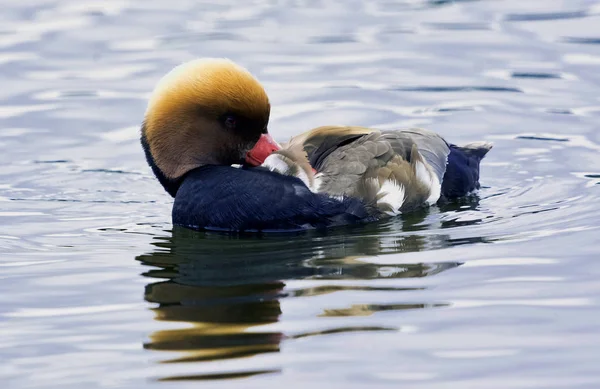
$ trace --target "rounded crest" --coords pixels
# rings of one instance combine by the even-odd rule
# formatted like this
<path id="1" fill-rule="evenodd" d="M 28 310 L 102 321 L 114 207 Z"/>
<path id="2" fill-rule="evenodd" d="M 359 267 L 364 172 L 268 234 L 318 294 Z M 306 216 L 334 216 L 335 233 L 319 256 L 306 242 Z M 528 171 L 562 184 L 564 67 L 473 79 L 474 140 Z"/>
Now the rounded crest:
<path id="1" fill-rule="evenodd" d="M 207 164 L 227 165 L 238 163 L 244 159 L 246 153 L 267 130 L 270 112 L 270 103 L 264 88 L 254 76 L 244 68 L 227 59 L 206 58 L 189 61 L 174 68 L 158 82 L 149 100 L 142 129 L 142 143 L 149 163 L 160 181 L 170 194 L 174 195 L 180 178 L 192 169 Z"/>

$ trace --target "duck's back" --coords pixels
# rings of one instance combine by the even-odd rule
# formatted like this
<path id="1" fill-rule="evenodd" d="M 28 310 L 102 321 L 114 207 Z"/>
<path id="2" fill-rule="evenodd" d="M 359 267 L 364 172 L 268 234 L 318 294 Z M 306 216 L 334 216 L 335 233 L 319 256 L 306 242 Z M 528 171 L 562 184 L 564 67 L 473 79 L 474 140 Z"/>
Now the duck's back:
<path id="1" fill-rule="evenodd" d="M 383 213 L 393 214 L 405 211 L 426 203 L 433 204 L 441 198 L 450 198 L 459 197 L 479 187 L 479 162 L 492 146 L 486 143 L 472 144 L 462 148 L 448 143 L 436 133 L 422 129 L 409 129 L 394 131 L 380 131 L 359 127 L 326 126 L 314 129 L 291 140 L 287 146 L 292 148 L 303 147 L 310 163 L 316 171 L 314 190 L 336 196 L 347 196 L 359 198 L 364 201 L 376 203 Z"/>

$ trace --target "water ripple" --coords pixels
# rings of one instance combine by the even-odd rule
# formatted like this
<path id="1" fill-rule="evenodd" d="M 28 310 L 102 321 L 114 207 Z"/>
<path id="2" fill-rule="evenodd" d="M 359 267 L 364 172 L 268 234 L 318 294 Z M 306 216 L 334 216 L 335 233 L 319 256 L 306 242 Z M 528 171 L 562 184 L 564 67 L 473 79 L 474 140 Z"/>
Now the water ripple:
<path id="1" fill-rule="evenodd" d="M 525 21 L 547 21 L 551 20 L 574 19 L 583 18 L 588 16 L 588 12 L 584 10 L 580 11 L 562 12 L 535 13 L 517 14 L 509 14 L 505 16 L 505 20 L 510 21 L 522 22 Z"/>
<path id="2" fill-rule="evenodd" d="M 0 380 L 12 387 L 144 387 L 148 380 L 165 388 L 207 386 L 273 388 L 293 384 L 317 388 L 408 387 L 433 389 L 455 387 L 500 388 L 597 387 L 600 316 L 598 312 L 598 208 L 600 176 L 598 19 L 600 0 L 546 2 L 437 0 L 195 2 L 35 0 L 5 3 L 0 18 L 0 64 L 2 81 L 0 115 L 0 318 Z M 153 84 L 174 65 L 197 56 L 229 57 L 243 64 L 264 83 L 272 104 L 270 131 L 281 140 L 320 124 L 348 124 L 390 129 L 419 126 L 432 129 L 458 145 L 481 140 L 494 141 L 494 148 L 481 164 L 481 190 L 469 196 L 369 226 L 287 236 L 232 235 L 181 230 L 170 225 L 171 197 L 158 185 L 146 163 L 139 142 L 139 128 Z"/>

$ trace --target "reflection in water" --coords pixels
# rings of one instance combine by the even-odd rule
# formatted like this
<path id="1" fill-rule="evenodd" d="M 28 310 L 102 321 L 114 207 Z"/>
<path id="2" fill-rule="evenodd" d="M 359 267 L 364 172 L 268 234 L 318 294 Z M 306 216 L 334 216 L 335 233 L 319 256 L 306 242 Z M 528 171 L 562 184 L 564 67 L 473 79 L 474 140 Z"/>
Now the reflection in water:
<path id="1" fill-rule="evenodd" d="M 282 340 L 353 331 L 389 331 L 397 328 L 370 326 L 344 327 L 287 336 L 279 332 L 248 331 L 253 327 L 278 322 L 282 314 L 280 299 L 321 295 L 345 290 L 398 292 L 421 289 L 371 285 L 327 284 L 291 291 L 285 289 L 285 281 L 303 279 L 324 280 L 366 280 L 426 277 L 460 265 L 456 262 L 379 264 L 362 261 L 364 257 L 396 253 L 405 253 L 436 249 L 463 243 L 451 240 L 447 235 L 417 235 L 413 231 L 428 229 L 424 222 L 428 212 L 424 210 L 385 224 L 300 235 L 258 236 L 237 236 L 190 231 L 176 227 L 171 236 L 156 238 L 156 251 L 137 257 L 143 264 L 152 267 L 143 276 L 160 280 L 146 285 L 145 300 L 159 305 L 154 310 L 156 320 L 186 323 L 190 327 L 158 331 L 150 335 L 146 348 L 152 350 L 179 352 L 181 356 L 163 361 L 167 363 L 207 361 L 246 357 L 279 351 Z M 405 304 L 349 304 L 347 309 L 326 309 L 320 317 L 368 316 L 380 311 L 433 308 L 444 304 L 409 303 Z M 273 372 L 272 369 L 239 373 L 168 377 L 164 380 L 208 379 L 231 378 Z M 450 204 L 445 207 L 465 207 Z"/>

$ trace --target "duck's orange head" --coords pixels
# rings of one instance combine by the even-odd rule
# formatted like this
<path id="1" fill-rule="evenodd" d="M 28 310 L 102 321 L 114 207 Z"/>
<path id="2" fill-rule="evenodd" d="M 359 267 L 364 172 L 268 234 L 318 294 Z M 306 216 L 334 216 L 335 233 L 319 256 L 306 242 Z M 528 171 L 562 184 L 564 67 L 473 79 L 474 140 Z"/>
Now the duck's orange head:
<path id="1" fill-rule="evenodd" d="M 177 66 L 158 82 L 149 101 L 142 130 L 141 140 L 149 163 L 160 182 L 171 195 L 175 195 L 184 175 L 195 168 L 205 165 L 229 165 L 241 163 L 246 159 L 250 162 L 258 163 L 253 156 L 259 154 L 259 159 L 278 147 L 268 135 L 267 125 L 269 120 L 270 104 L 266 92 L 258 81 L 247 70 L 227 59 L 198 59 Z M 256 146 L 249 158 L 247 153 Z M 261 138 L 260 147 L 256 144 Z"/>

